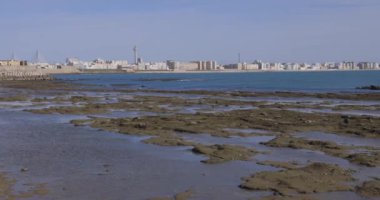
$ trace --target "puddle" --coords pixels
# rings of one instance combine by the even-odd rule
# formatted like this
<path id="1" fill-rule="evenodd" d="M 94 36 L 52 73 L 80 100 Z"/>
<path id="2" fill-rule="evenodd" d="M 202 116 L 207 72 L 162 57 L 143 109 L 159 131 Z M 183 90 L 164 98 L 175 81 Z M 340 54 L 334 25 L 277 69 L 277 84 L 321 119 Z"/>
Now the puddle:
<path id="1" fill-rule="evenodd" d="M 275 138 L 275 136 L 259 136 L 245 137 L 241 137 L 235 136 L 226 138 L 224 137 L 215 137 L 208 134 L 189 134 L 181 133 L 183 134 L 178 134 L 186 140 L 209 145 L 218 144 L 222 144 L 235 145 L 244 146 L 250 148 L 256 148 L 256 150 L 259 150 L 264 151 L 268 149 L 266 146 L 259 144 L 262 142 L 267 142 Z"/>

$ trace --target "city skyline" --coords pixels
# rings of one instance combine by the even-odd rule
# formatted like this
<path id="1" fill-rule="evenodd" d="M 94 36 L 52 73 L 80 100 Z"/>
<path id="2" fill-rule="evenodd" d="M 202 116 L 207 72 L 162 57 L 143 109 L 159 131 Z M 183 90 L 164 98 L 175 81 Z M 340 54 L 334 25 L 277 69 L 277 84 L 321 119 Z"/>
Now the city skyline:
<path id="1" fill-rule="evenodd" d="M 380 7 L 380 2 L 373 0 L 324 0 L 304 2 L 300 0 L 270 1 L 256 1 L 240 0 L 234 1 L 166 0 L 156 1 L 150 0 L 74 1 L 55 1 L 39 0 L 34 1 L 18 0 L 1 2 L 0 24 L 4 27 L 0 39 L 0 57 L 9 58 L 13 52 L 21 59 L 31 59 L 38 48 L 49 62 L 62 62 L 68 57 L 77 57 L 84 60 L 91 60 L 96 58 L 133 60 L 132 49 L 134 45 L 140 46 L 140 53 L 143 58 L 153 61 L 172 59 L 179 60 L 217 60 L 221 63 L 235 63 L 240 52 L 243 60 L 249 62 L 255 59 L 277 62 L 294 62 L 355 61 L 380 61 L 380 38 L 376 36 L 380 29 L 376 24 L 376 20 L 380 15 L 377 11 Z"/>

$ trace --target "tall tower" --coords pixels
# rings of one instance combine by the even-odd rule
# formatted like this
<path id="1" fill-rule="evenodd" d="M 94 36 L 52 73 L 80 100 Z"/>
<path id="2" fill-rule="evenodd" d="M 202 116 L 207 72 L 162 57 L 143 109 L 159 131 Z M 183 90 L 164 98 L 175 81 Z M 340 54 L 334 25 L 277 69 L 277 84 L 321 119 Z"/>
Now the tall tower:
<path id="1" fill-rule="evenodd" d="M 41 61 L 41 57 L 40 59 L 41 56 L 39 50 L 37 49 L 35 56 L 35 60 L 37 63 Z"/>
<path id="2" fill-rule="evenodd" d="M 134 52 L 134 59 L 136 66 L 138 63 L 138 51 L 137 46 L 134 46 L 133 50 Z"/>
<path id="3" fill-rule="evenodd" d="M 11 59 L 12 60 L 16 60 L 16 57 L 14 52 L 12 52 Z"/>
<path id="4" fill-rule="evenodd" d="M 38 49 L 37 49 L 34 60 L 35 60 L 36 63 L 42 63 L 46 62 L 45 59 Z"/>
<path id="5" fill-rule="evenodd" d="M 242 54 L 238 53 L 238 63 L 241 63 L 241 55 Z"/>

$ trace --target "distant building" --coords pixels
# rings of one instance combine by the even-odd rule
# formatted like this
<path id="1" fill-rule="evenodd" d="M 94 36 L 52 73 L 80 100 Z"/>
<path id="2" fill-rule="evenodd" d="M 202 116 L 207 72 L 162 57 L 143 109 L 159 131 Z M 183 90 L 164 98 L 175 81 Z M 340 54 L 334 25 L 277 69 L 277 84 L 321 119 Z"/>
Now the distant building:
<path id="1" fill-rule="evenodd" d="M 320 63 L 314 63 L 310 65 L 310 70 L 324 70 L 324 69 Z"/>
<path id="2" fill-rule="evenodd" d="M 253 70 L 259 70 L 259 64 L 255 63 L 244 63 L 242 66 L 242 70 L 248 70 L 246 71 Z"/>
<path id="3" fill-rule="evenodd" d="M 299 70 L 301 69 L 300 64 L 296 63 L 284 63 L 283 66 L 284 70 L 295 71 Z"/>
<path id="4" fill-rule="evenodd" d="M 219 68 L 216 61 L 200 61 L 182 62 L 169 60 L 168 62 L 167 60 L 167 65 L 170 70 L 185 71 L 208 71 L 215 70 L 219 69 Z"/>
<path id="5" fill-rule="evenodd" d="M 325 69 L 330 70 L 334 70 L 339 69 L 337 65 L 335 64 L 337 63 L 331 62 L 326 62 L 322 64 L 322 68 Z"/>
<path id="6" fill-rule="evenodd" d="M 109 60 L 97 59 L 91 62 L 83 62 L 76 59 L 69 59 L 71 60 L 67 60 L 67 65 L 72 66 L 76 66 L 77 64 L 80 68 L 84 69 L 103 70 L 115 70 L 129 67 L 128 61 L 126 60 Z"/>
<path id="7" fill-rule="evenodd" d="M 354 70 L 356 69 L 356 65 L 355 62 L 349 61 L 350 62 L 344 61 L 346 62 L 338 63 L 337 62 L 337 66 L 339 70 Z"/>
<path id="8" fill-rule="evenodd" d="M 164 71 L 169 70 L 169 69 L 166 62 L 149 62 L 151 63 L 146 63 L 146 70 L 160 71 Z"/>
<path id="9" fill-rule="evenodd" d="M 379 64 L 374 62 L 362 62 L 358 63 L 358 68 L 362 70 L 369 70 L 378 69 Z"/>
<path id="10" fill-rule="evenodd" d="M 0 66 L 26 66 L 28 65 L 27 61 L 17 60 L 0 60 Z"/>
<path id="11" fill-rule="evenodd" d="M 205 71 L 217 70 L 217 62 L 215 61 L 195 61 L 193 62 L 198 64 L 198 70 Z"/>
<path id="12" fill-rule="evenodd" d="M 69 66 L 82 66 L 83 64 L 84 63 L 77 58 L 67 58 L 66 61 L 66 65 Z"/>
<path id="13" fill-rule="evenodd" d="M 269 70 L 274 71 L 278 71 L 283 69 L 282 64 L 280 63 L 269 63 L 268 71 Z"/>
<path id="14" fill-rule="evenodd" d="M 226 70 L 238 70 L 239 65 L 237 64 L 226 64 L 228 65 L 223 65 L 223 68 Z"/>

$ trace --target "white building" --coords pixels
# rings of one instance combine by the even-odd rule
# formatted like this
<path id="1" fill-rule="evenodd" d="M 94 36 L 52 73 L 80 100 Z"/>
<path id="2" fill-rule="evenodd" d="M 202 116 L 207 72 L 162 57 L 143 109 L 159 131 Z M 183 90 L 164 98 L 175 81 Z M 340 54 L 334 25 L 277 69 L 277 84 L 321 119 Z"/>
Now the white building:
<path id="1" fill-rule="evenodd" d="M 166 62 L 167 65 L 170 70 L 185 71 L 209 71 L 216 70 L 220 69 L 216 61 L 200 61 L 182 62 L 169 60 L 169 61 Z"/>
<path id="2" fill-rule="evenodd" d="M 379 68 L 379 64 L 375 62 L 361 62 L 359 63 L 358 64 L 358 68 L 362 70 L 372 70 L 377 69 Z"/>
<path id="3" fill-rule="evenodd" d="M 284 69 L 286 70 L 293 71 L 300 70 L 300 65 L 297 63 L 284 63 L 283 66 L 284 64 Z"/>
<path id="4" fill-rule="evenodd" d="M 116 70 L 121 68 L 128 67 L 129 65 L 127 60 L 109 60 L 97 59 L 91 62 L 84 62 L 76 60 L 71 59 L 66 62 L 72 66 L 78 64 L 80 68 L 84 69 L 103 70 Z"/>

